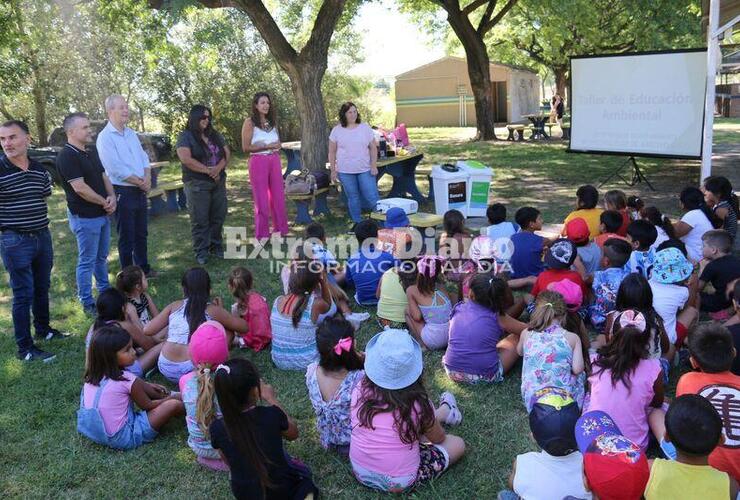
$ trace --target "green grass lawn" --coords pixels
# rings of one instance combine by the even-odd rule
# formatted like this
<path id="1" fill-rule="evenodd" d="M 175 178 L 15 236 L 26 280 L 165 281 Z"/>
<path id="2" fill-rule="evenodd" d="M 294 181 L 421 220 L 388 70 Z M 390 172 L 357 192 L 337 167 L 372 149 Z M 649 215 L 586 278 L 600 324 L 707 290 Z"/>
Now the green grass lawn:
<path id="1" fill-rule="evenodd" d="M 5 271 L 0 274 L 0 409 L 0 497 L 212 497 L 227 498 L 230 494 L 226 475 L 200 469 L 186 443 L 186 429 L 182 421 L 169 424 L 155 443 L 130 452 L 116 452 L 91 443 L 76 434 L 75 412 L 78 407 L 84 360 L 84 336 L 90 324 L 75 300 L 76 243 L 67 226 L 64 196 L 58 188 L 48 202 L 56 257 L 52 276 L 51 307 L 53 325 L 74 334 L 73 338 L 43 346 L 59 355 L 51 365 L 24 364 L 16 360 L 10 313 L 11 296 Z M 494 167 L 493 197 L 508 204 L 511 218 L 516 208 L 525 204 L 540 207 L 547 222 L 559 222 L 572 207 L 574 191 L 581 183 L 597 183 L 624 160 L 619 157 L 565 154 L 565 144 L 559 141 L 543 144 L 494 142 L 472 143 L 473 129 L 411 129 L 411 140 L 426 153 L 424 165 L 467 158 L 480 160 Z M 466 457 L 442 478 L 410 495 L 419 498 L 492 498 L 504 486 L 514 455 L 535 449 L 519 394 L 520 371 L 517 367 L 502 384 L 492 387 L 464 387 L 451 384 L 440 367 L 441 353 L 425 353 L 425 381 L 434 399 L 445 389 L 455 393 L 465 417 L 462 425 L 454 430 L 469 444 Z M 265 379 L 274 386 L 288 413 L 298 421 L 302 437 L 286 448 L 313 468 L 317 483 L 327 498 L 375 498 L 379 495 L 357 484 L 347 461 L 326 452 L 320 447 L 302 373 L 280 372 L 272 367 L 269 351 L 257 354 L 233 351 L 233 355 L 247 357 L 256 363 Z M 156 218 L 150 221 L 149 256 L 160 277 L 150 282 L 150 291 L 159 308 L 181 297 L 179 282 L 183 271 L 194 265 L 187 213 L 177 213 Z M 677 213 L 677 188 L 698 181 L 697 162 L 640 160 L 659 192 L 652 194 L 642 187 L 627 190 L 652 200 L 668 213 Z M 279 279 L 266 259 L 248 261 L 228 260 L 208 263 L 215 294 L 230 304 L 225 280 L 234 265 L 247 265 L 255 275 L 256 289 L 270 300 L 280 293 Z M 230 166 L 228 226 L 253 227 L 251 196 L 243 158 Z M 740 120 L 717 120 L 716 143 L 735 146 L 740 143 Z M 349 221 L 338 207 L 333 216 L 322 220 L 329 235 L 345 232 Z M 368 321 L 358 334 L 361 348 L 378 329 L 375 321 Z M 119 269 L 114 239 L 109 260 L 112 275 Z M 178 178 L 176 166 L 163 171 L 162 179 Z M 389 179 L 382 179 L 381 190 L 390 187 Z M 419 176 L 420 188 L 426 193 L 426 181 Z M 293 226 L 292 231 L 298 235 L 303 227 Z M 337 207 L 336 199 L 330 199 L 330 207 Z"/>

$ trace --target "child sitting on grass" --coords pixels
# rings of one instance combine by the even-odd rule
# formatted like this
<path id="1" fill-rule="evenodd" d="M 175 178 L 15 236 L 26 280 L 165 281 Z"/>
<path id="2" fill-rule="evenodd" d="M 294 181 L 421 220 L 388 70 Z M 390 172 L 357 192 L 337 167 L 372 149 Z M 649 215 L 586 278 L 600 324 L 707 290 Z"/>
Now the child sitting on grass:
<path id="1" fill-rule="evenodd" d="M 155 367 L 163 344 L 153 336 L 148 336 L 132 321 L 126 318 L 127 303 L 123 294 L 116 289 L 110 288 L 100 293 L 96 301 L 96 307 L 97 317 L 86 335 L 86 350 L 88 350 L 94 332 L 99 329 L 112 324 L 118 325 L 128 332 L 131 337 L 137 352 L 136 358 L 132 365 L 126 367 L 125 369 L 136 376 L 141 377 Z"/>
<path id="2" fill-rule="evenodd" d="M 221 416 L 221 411 L 215 397 L 213 380 L 216 367 L 228 360 L 229 356 L 226 333 L 222 325 L 214 321 L 207 321 L 198 327 L 191 337 L 189 351 L 195 368 L 192 372 L 181 377 L 179 385 L 186 412 L 186 423 L 188 431 L 188 444 L 195 454 L 199 464 L 210 469 L 224 471 L 229 469 L 217 451 L 212 447 L 208 430 L 213 420 Z"/>
<path id="3" fill-rule="evenodd" d="M 461 459 L 465 451 L 465 444 L 461 438 L 446 434 L 441 424 L 456 425 L 462 421 L 462 415 L 451 393 L 443 393 L 439 407 L 435 409 L 422 381 L 423 362 L 421 349 L 417 342 L 403 330 L 387 329 L 371 338 L 366 347 L 365 376 L 352 393 L 350 459 L 355 477 L 365 486 L 387 492 L 398 493 L 404 492 L 438 477 L 453 464 Z"/>
<path id="4" fill-rule="evenodd" d="M 117 325 L 108 325 L 96 330 L 92 337 L 87 357 L 84 381 L 77 418 L 77 431 L 96 443 L 113 448 L 124 450 L 132 449 L 153 441 L 162 427 L 170 420 L 183 414 L 184 408 L 179 393 L 170 395 L 169 391 L 160 385 L 147 383 L 126 370 L 136 359 L 131 337 L 124 329 Z M 133 410 L 134 402 L 141 410 Z"/>
<path id="5" fill-rule="evenodd" d="M 377 244 L 378 230 L 377 223 L 371 219 L 365 219 L 355 225 L 354 231 L 358 242 L 360 246 L 360 250 L 348 259 L 345 272 L 346 285 L 355 287 L 355 301 L 361 305 L 377 305 L 376 293 L 382 274 L 395 265 L 395 258 L 389 253 L 375 247 L 373 241 Z"/>
<path id="6" fill-rule="evenodd" d="M 520 230 L 519 224 L 512 222 L 506 221 L 507 213 L 506 206 L 501 203 L 494 203 L 487 208 L 486 215 L 488 221 L 490 225 L 480 229 L 480 234 L 487 236 L 493 240 L 501 238 L 509 238 Z"/>
<path id="7" fill-rule="evenodd" d="M 565 237 L 565 225 L 571 220 L 575 218 L 583 218 L 587 223 L 590 234 L 594 236 L 599 234 L 600 216 L 603 211 L 601 208 L 597 208 L 599 197 L 598 189 L 591 185 L 583 185 L 578 188 L 576 194 L 576 209 L 565 218 L 561 235 Z"/>
<path id="8" fill-rule="evenodd" d="M 546 387 L 536 392 L 530 405 L 532 409 L 529 414 L 529 425 L 532 436 L 542 451 L 521 454 L 515 458 L 509 478 L 509 486 L 513 491 L 499 492 L 498 500 L 538 499 L 555 498 L 559 499 L 568 498 L 591 499 L 591 494 L 585 490 L 583 479 L 583 458 L 577 447 L 575 437 L 575 426 L 580 414 L 580 408 L 566 391 L 552 387 Z"/>
<path id="9" fill-rule="evenodd" d="M 629 213 L 627 209 L 627 199 L 625 193 L 620 190 L 609 190 L 604 195 L 604 206 L 607 211 L 615 211 L 619 213 L 622 218 L 622 223 L 616 232 L 621 236 L 626 236 L 626 230 L 631 221 Z"/>
<path id="10" fill-rule="evenodd" d="M 148 281 L 144 272 L 139 266 L 131 265 L 122 269 L 116 276 L 116 288 L 126 297 L 128 304 L 126 314 L 132 322 L 136 318 L 139 322 L 139 328 L 143 329 L 146 324 L 159 313 L 155 304 L 148 292 Z"/>
<path id="11" fill-rule="evenodd" d="M 729 233 L 734 243 L 737 239 L 737 223 L 740 210 L 738 203 L 738 198 L 734 193 L 733 188 L 730 182 L 726 177 L 720 176 L 710 176 L 704 180 L 703 191 L 706 204 L 711 207 L 715 216 L 721 223 L 720 227 Z"/>
<path id="12" fill-rule="evenodd" d="M 637 196 L 633 195 L 627 196 L 627 211 L 630 217 L 631 221 L 641 218 L 641 212 L 645 205 L 643 200 Z"/>
<path id="13" fill-rule="evenodd" d="M 545 262 L 549 268 L 539 275 L 532 289 L 531 294 L 534 298 L 541 292 L 547 289 L 548 284 L 567 279 L 581 286 L 584 298 L 589 295 L 588 289 L 582 278 L 581 274 L 571 269 L 578 256 L 576 247 L 569 239 L 557 239 L 547 250 L 545 256 Z"/>
<path id="14" fill-rule="evenodd" d="M 545 291 L 538 295 L 528 327 L 521 333 L 517 347 L 517 353 L 523 358 L 521 394 L 528 412 L 532 411 L 535 393 L 546 387 L 557 387 L 569 393 L 580 409 L 583 405 L 585 388 L 584 360 L 581 339 L 578 335 L 563 328 L 567 312 L 566 304 L 559 292 Z"/>
<path id="15" fill-rule="evenodd" d="M 416 281 L 416 264 L 413 258 L 402 261 L 396 266 L 383 273 L 376 293 L 378 298 L 377 311 L 378 320 L 383 327 L 388 326 L 394 328 L 405 329 L 406 314 L 408 307 L 407 289 Z"/>
<path id="16" fill-rule="evenodd" d="M 688 281 L 693 271 L 693 266 L 677 248 L 667 248 L 656 253 L 652 274 L 649 283 L 652 290 L 654 308 L 662 318 L 669 341 L 676 346 L 680 346 L 694 322 L 698 319 L 698 311 L 693 307 L 688 305 L 690 294 L 688 287 Z"/>
<path id="17" fill-rule="evenodd" d="M 440 237 L 439 246 L 439 254 L 448 259 L 446 269 L 446 275 L 449 280 L 459 285 L 470 268 L 468 251 L 473 238 L 470 232 L 465 226 L 465 218 L 461 212 L 453 209 L 446 212 L 443 217 L 443 226 L 444 230 Z"/>
<path id="18" fill-rule="evenodd" d="M 384 227 L 378 231 L 378 240 L 382 250 L 391 254 L 397 258 L 407 257 L 410 246 L 415 229 L 410 227 L 410 221 L 404 209 L 397 207 L 393 207 L 386 212 L 386 218 L 384 222 Z"/>
<path id="19" fill-rule="evenodd" d="M 272 333 L 270 321 L 270 310 L 266 300 L 262 295 L 253 290 L 253 276 L 249 270 L 240 266 L 232 269 L 229 275 L 228 282 L 229 291 L 236 300 L 231 309 L 232 315 L 242 318 L 248 325 L 248 330 L 244 332 L 236 332 L 236 338 L 241 349 L 250 348 L 258 352 L 270 344 L 272 337 Z"/>
<path id="20" fill-rule="evenodd" d="M 592 365 L 592 373 L 588 380 L 590 387 L 590 400 L 587 411 L 599 410 L 609 414 L 614 420 L 627 438 L 636 443 L 643 451 L 647 448 L 650 429 L 658 439 L 663 436 L 664 400 L 664 385 L 660 360 L 644 358 L 650 341 L 650 334 L 646 318 L 641 312 L 630 310 L 621 313 L 616 320 L 618 329 L 608 344 L 600 348 L 596 358 Z"/>
<path id="21" fill-rule="evenodd" d="M 355 342 L 354 329 L 348 321 L 340 317 L 325 319 L 316 331 L 316 342 L 320 357 L 319 362 L 310 364 L 306 372 L 306 383 L 310 400 L 316 414 L 316 424 L 322 446 L 326 449 L 336 451 L 344 456 L 348 456 L 351 432 L 350 417 L 350 404 L 352 392 L 364 375 L 364 356 L 355 350 Z"/>
<path id="22" fill-rule="evenodd" d="M 599 225 L 600 234 L 594 238 L 594 242 L 601 248 L 603 249 L 604 243 L 611 238 L 618 238 L 626 241 L 627 237 L 617 234 L 617 233 L 623 221 L 622 215 L 619 212 L 611 210 L 605 210 L 600 216 L 600 227 Z"/>
<path id="23" fill-rule="evenodd" d="M 444 349 L 448 343 L 450 319 L 453 303 L 448 293 L 442 285 L 444 259 L 434 255 L 424 255 L 418 261 L 416 283 L 406 290 L 408 305 L 406 316 L 406 322 L 410 331 L 423 347 L 430 349 Z"/>
<path id="24" fill-rule="evenodd" d="M 627 269 L 631 272 L 641 273 L 645 278 L 649 279 L 651 275 L 651 270 L 656 253 L 652 246 L 656 240 L 657 236 L 657 230 L 650 222 L 641 219 L 631 222 L 627 229 L 627 234 L 633 250 L 627 265 Z"/>
<path id="25" fill-rule="evenodd" d="M 450 379 L 458 383 L 502 382 L 505 373 L 511 369 L 519 358 L 516 349 L 519 339 L 519 335 L 526 325 L 507 315 L 505 311 L 508 288 L 505 281 L 489 274 L 477 274 L 471 282 L 468 300 L 458 303 L 452 310 L 450 324 L 448 345 L 443 360 L 445 370 Z"/>
<path id="26" fill-rule="evenodd" d="M 234 358 L 216 367 L 214 378 L 215 391 L 222 413 L 222 418 L 215 419 L 209 426 L 212 446 L 218 451 L 230 469 L 230 479 L 231 491 L 235 498 L 258 500 L 276 498 L 305 499 L 315 498 L 320 493 L 312 480 L 310 471 L 304 464 L 288 455 L 283 446 L 283 438 L 292 441 L 298 439 L 299 433 L 296 422 L 284 412 L 271 386 L 262 381 L 256 367 L 248 359 Z M 261 400 L 269 406 L 261 405 Z"/>
<path id="27" fill-rule="evenodd" d="M 623 280 L 629 273 L 625 266 L 631 254 L 631 247 L 629 243 L 621 239 L 611 238 L 604 242 L 601 263 L 602 270 L 595 273 L 592 285 L 594 300 L 589 309 L 591 323 L 597 331 L 602 331 L 608 314 L 615 309 L 616 298 L 620 286 Z"/>
<path id="28" fill-rule="evenodd" d="M 740 394 L 740 377 L 730 371 L 733 361 L 737 360 L 737 351 L 730 332 L 723 327 L 715 324 L 705 324 L 695 329 L 689 336 L 688 340 L 691 366 L 694 371 L 685 374 L 680 378 L 676 387 L 676 397 L 686 394 L 697 394 L 704 397 L 719 411 L 726 434 L 725 439 L 709 454 L 709 465 L 728 474 L 740 482 L 740 450 L 737 435 L 732 429 L 737 429 L 740 410 L 726 395 Z"/>
<path id="29" fill-rule="evenodd" d="M 645 500 L 666 499 L 670 498 L 735 499 L 738 493 L 737 481 L 724 472 L 719 471 L 709 465 L 708 458 L 714 449 L 724 442 L 722 419 L 712 404 L 703 397 L 693 394 L 688 394 L 678 397 L 672 402 L 665 416 L 665 441 L 672 443 L 676 450 L 676 461 L 657 458 L 652 461 L 649 480 L 645 490 Z"/>
<path id="30" fill-rule="evenodd" d="M 650 248 L 656 252 L 659 250 L 659 246 L 664 242 L 671 239 L 675 239 L 676 237 L 673 225 L 668 217 L 664 216 L 657 207 L 650 206 L 645 208 L 641 212 L 641 219 L 650 222 L 656 228 L 657 234 L 656 239 Z"/>
<path id="31" fill-rule="evenodd" d="M 740 258 L 732 254 L 733 241 L 729 233 L 724 230 L 712 230 L 707 232 L 702 236 L 703 246 L 702 252 L 705 260 L 705 264 L 699 278 L 698 287 L 700 294 L 700 310 L 708 312 L 715 321 L 726 321 L 731 315 L 728 310 L 732 305 L 728 286 L 740 277 Z M 714 289 L 714 293 L 707 293 L 703 291 L 709 282 Z"/>
<path id="32" fill-rule="evenodd" d="M 510 238 L 513 244 L 514 250 L 510 262 L 512 269 L 511 277 L 517 279 L 538 276 L 544 269 L 542 258 L 544 248 L 548 245 L 549 241 L 534 232 L 542 229 L 543 220 L 539 211 L 532 207 L 523 207 L 516 211 L 515 218 L 521 228 L 520 232 L 514 234 Z"/>
<path id="33" fill-rule="evenodd" d="M 583 268 L 584 279 L 590 280 L 596 271 L 600 270 L 601 250 L 597 244 L 590 240 L 590 235 L 588 226 L 583 218 L 573 218 L 566 225 L 566 231 L 567 239 L 571 241 L 576 247 L 577 254 L 582 264 Z"/>

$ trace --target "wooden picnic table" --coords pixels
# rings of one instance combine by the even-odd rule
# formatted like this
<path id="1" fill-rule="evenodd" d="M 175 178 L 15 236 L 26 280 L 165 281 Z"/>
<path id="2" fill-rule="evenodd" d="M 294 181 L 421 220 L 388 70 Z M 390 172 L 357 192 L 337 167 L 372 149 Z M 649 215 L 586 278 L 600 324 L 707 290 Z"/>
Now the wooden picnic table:
<path id="1" fill-rule="evenodd" d="M 550 138 L 545 131 L 545 122 L 549 117 L 549 115 L 539 114 L 529 114 L 525 115 L 522 115 L 523 118 L 527 118 L 532 122 L 533 126 L 531 140 L 535 140 L 542 139 L 548 140 Z"/>

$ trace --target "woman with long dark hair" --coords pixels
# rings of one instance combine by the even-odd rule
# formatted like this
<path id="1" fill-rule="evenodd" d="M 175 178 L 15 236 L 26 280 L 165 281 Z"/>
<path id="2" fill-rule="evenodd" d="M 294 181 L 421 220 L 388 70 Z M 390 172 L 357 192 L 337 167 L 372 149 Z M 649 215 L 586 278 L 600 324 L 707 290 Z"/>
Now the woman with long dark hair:
<path id="1" fill-rule="evenodd" d="M 242 150 L 249 155 L 249 176 L 254 204 L 255 236 L 259 238 L 269 238 L 271 233 L 269 229 L 270 218 L 272 219 L 273 233 L 278 232 L 283 236 L 287 235 L 288 229 L 283 180 L 279 153 L 281 146 L 275 117 L 276 113 L 270 95 L 265 92 L 259 92 L 253 97 L 251 116 L 245 119 L 242 129 Z"/>
<path id="2" fill-rule="evenodd" d="M 680 220 L 673 225 L 676 237 L 683 241 L 686 246 L 689 259 L 694 263 L 699 262 L 702 258 L 702 237 L 704 233 L 718 226 L 717 219 L 709 206 L 705 202 L 704 194 L 697 187 L 686 187 L 680 194 L 680 202 L 682 207 L 686 212 Z"/>
<path id="3" fill-rule="evenodd" d="M 361 118 L 355 105 L 351 102 L 346 102 L 341 105 L 338 116 L 340 122 L 331 131 L 329 139 L 329 159 L 332 182 L 340 181 L 346 194 L 348 211 L 353 223 L 358 223 L 361 219 L 361 207 L 374 209 L 379 197 L 376 178 L 378 174 L 377 164 L 377 150 L 373 131 L 367 124 L 361 123 Z"/>
<path id="4" fill-rule="evenodd" d="M 176 146 L 176 152 L 182 164 L 182 176 L 188 203 L 194 252 L 198 263 L 203 266 L 207 261 L 210 253 L 222 259 L 224 253 L 222 230 L 227 211 L 226 182 L 226 169 L 231 153 L 223 138 L 212 126 L 213 115 L 210 108 L 198 103 L 192 107 L 189 114 L 186 129 L 180 133 Z"/>

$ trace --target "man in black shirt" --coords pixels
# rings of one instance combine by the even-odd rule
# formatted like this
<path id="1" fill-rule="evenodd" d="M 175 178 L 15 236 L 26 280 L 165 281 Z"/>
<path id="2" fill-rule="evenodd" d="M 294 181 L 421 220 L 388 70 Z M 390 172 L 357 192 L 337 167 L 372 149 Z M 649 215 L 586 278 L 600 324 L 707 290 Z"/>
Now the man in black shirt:
<path id="1" fill-rule="evenodd" d="M 40 360 L 46 362 L 53 360 L 55 356 L 36 347 L 30 333 L 32 308 L 36 339 L 50 340 L 67 336 L 49 326 L 49 299 L 50 275 L 53 264 L 53 250 L 45 197 L 51 196 L 51 178 L 43 166 L 28 157 L 27 151 L 30 141 L 27 124 L 14 120 L 0 124 L 0 143 L 5 155 L 0 157 L 0 252 L 5 267 L 8 272 L 13 293 L 12 318 L 19 359 L 26 361 Z"/>
<path id="2" fill-rule="evenodd" d="M 57 157 L 56 164 L 57 170 L 62 178 L 67 201 L 69 225 L 77 240 L 78 252 L 78 262 L 76 270 L 76 279 L 79 299 L 86 313 L 95 315 L 95 306 L 91 283 L 94 274 L 98 293 L 109 287 L 107 259 L 110 246 L 110 225 L 109 216 L 116 210 L 116 198 L 113 187 L 104 170 L 96 152 L 87 152 L 85 148 L 92 143 L 92 132 L 88 118 L 84 113 L 72 113 L 63 120 L 63 127 L 67 136 L 67 142 Z"/>

